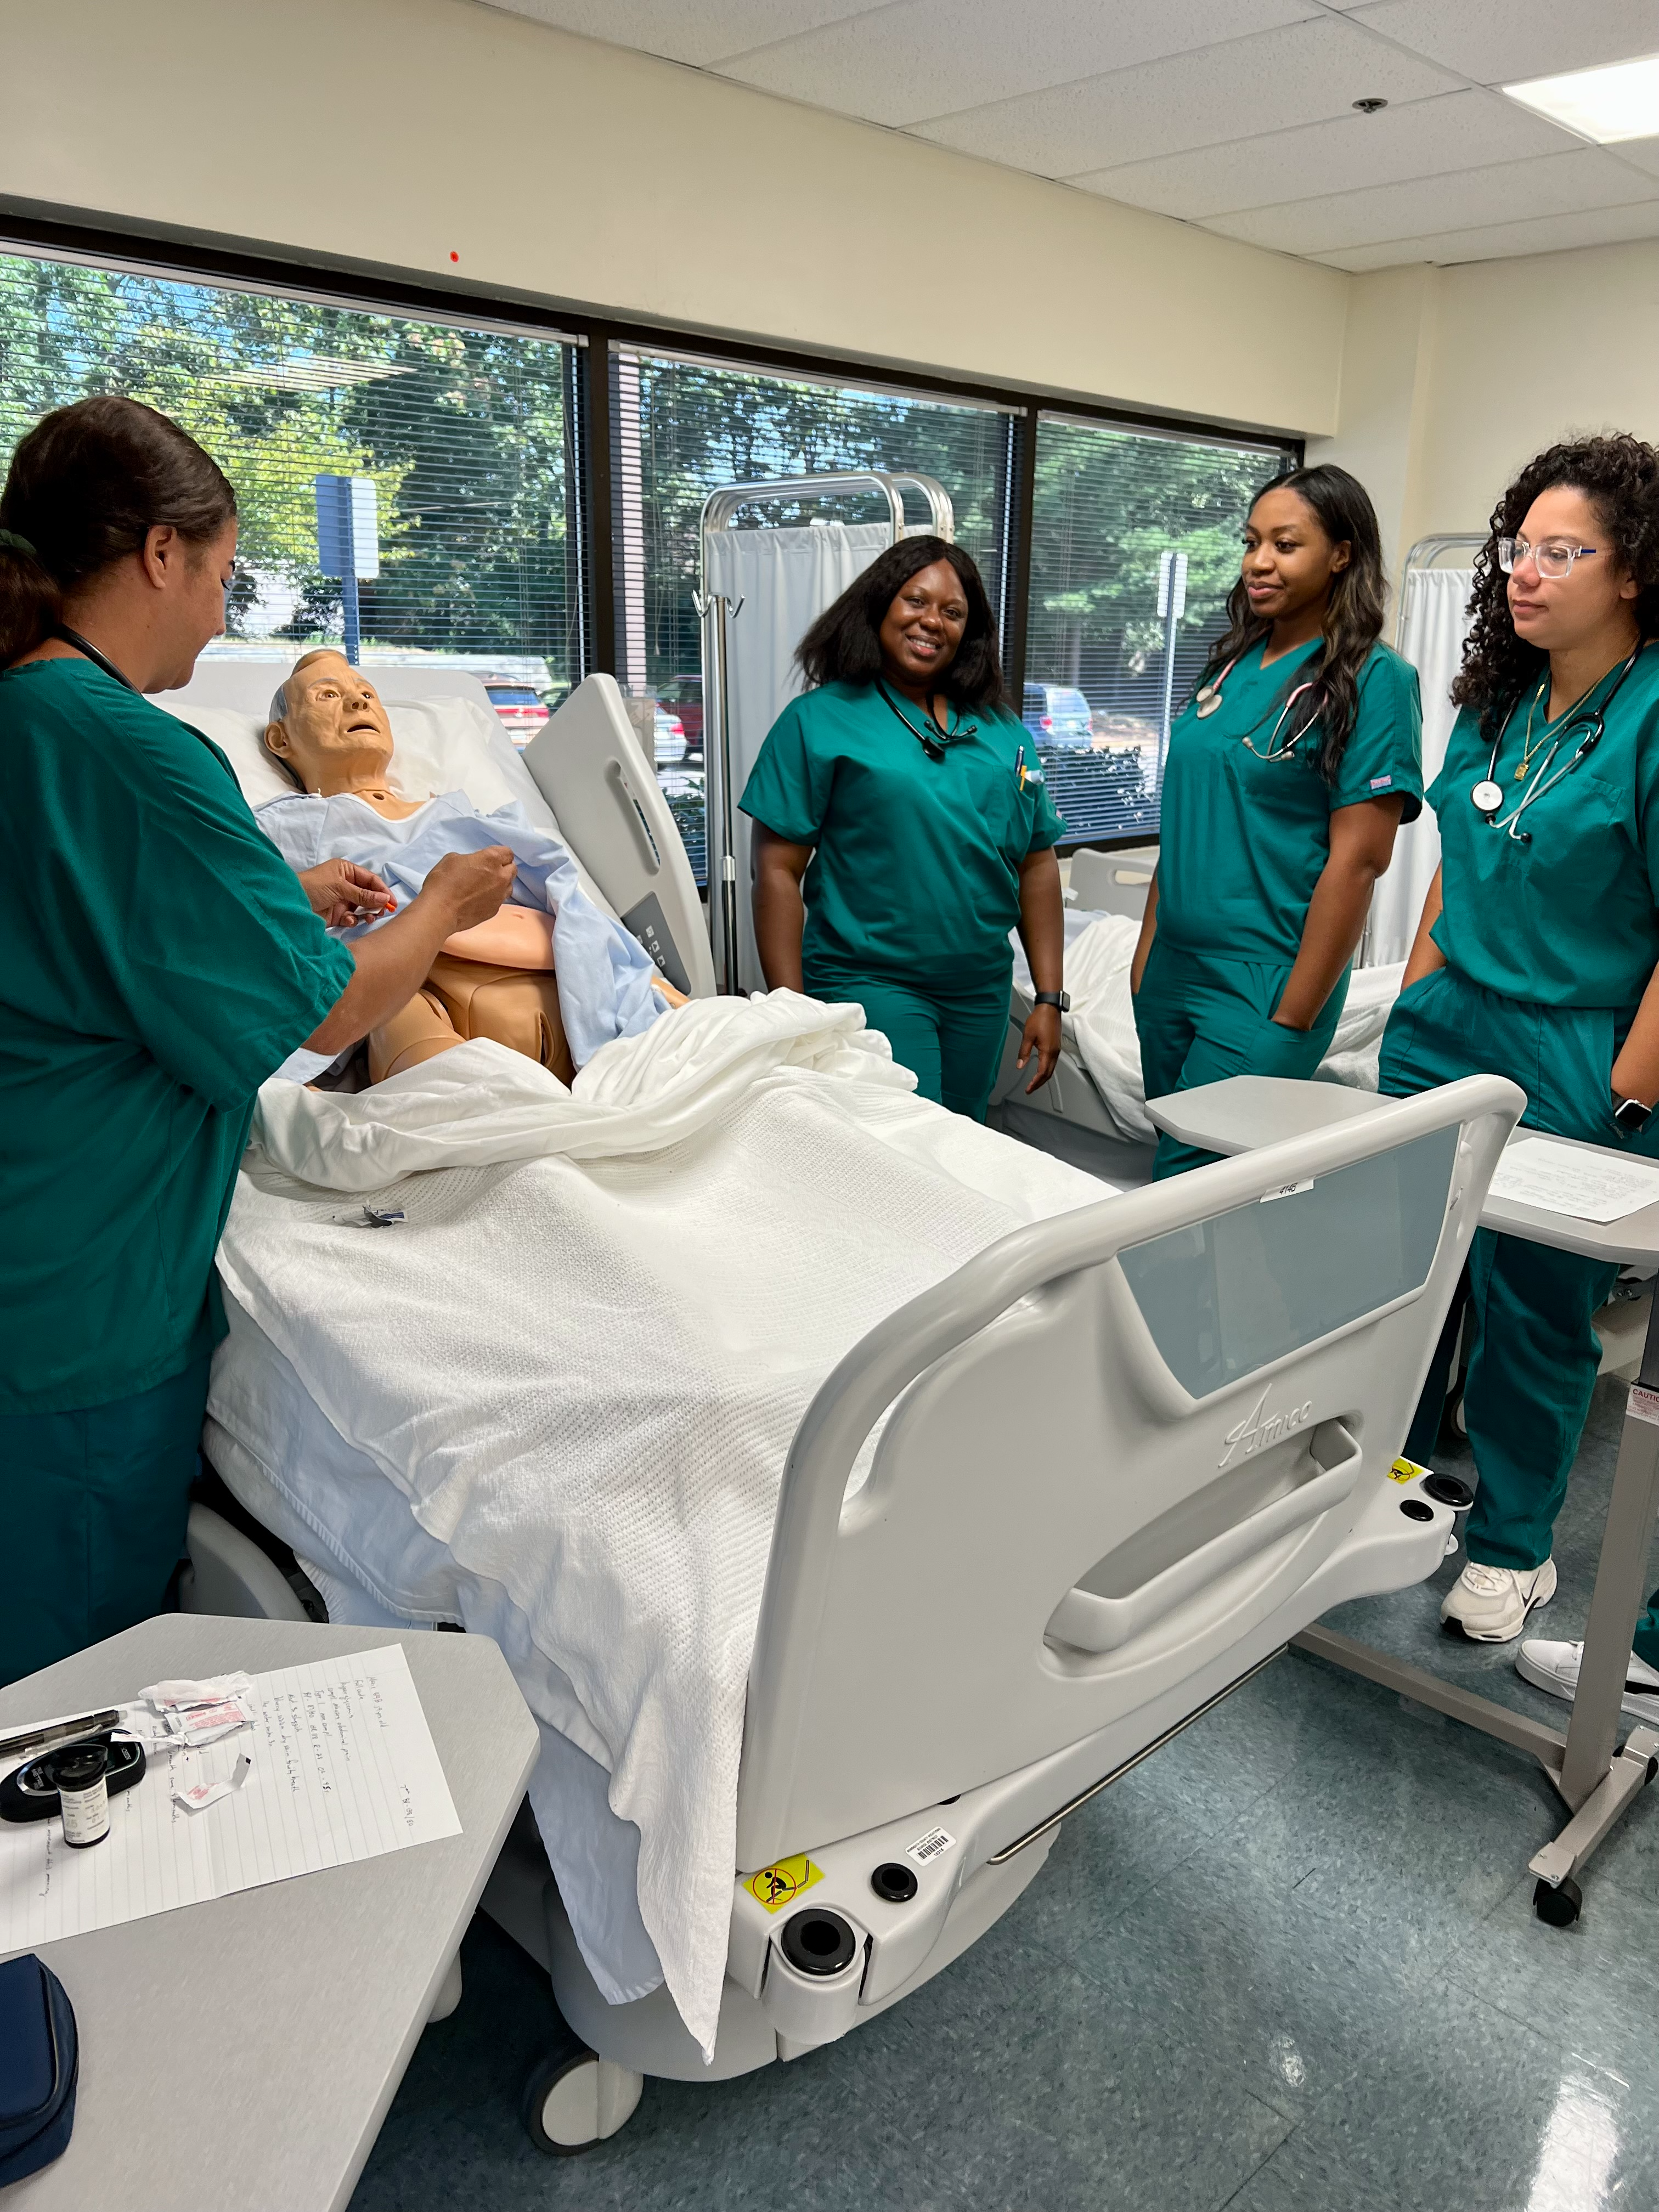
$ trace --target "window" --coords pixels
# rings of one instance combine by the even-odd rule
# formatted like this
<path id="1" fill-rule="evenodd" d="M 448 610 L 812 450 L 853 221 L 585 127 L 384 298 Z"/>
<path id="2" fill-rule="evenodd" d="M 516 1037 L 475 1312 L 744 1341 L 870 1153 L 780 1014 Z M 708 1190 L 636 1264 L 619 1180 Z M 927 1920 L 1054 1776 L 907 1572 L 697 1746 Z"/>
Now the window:
<path id="1" fill-rule="evenodd" d="M 1241 532 L 1255 492 L 1295 461 L 1291 449 L 1134 430 L 1045 413 L 1038 420 L 1023 719 L 1036 734 L 1051 795 L 1065 820 L 1066 843 L 1155 835 L 1166 696 L 1177 712 L 1223 623 L 1224 599 L 1238 573 Z M 1160 556 L 1170 550 L 1187 555 L 1186 610 L 1175 632 L 1173 669 L 1166 670 L 1168 625 L 1158 615 Z"/>
<path id="2" fill-rule="evenodd" d="M 1012 423 L 1007 410 L 782 375 L 627 348 L 612 354 L 612 495 L 617 679 L 635 706 L 642 738 L 648 728 L 659 775 L 701 882 L 707 872 L 700 628 L 693 601 L 699 580 L 701 511 L 707 495 L 725 485 L 848 469 L 920 472 L 939 479 L 953 501 L 956 538 L 981 565 L 994 608 L 1001 604 Z M 863 500 L 768 506 L 756 526 L 830 516 L 851 522 L 884 519 L 886 502 L 873 495 Z M 925 527 L 925 505 L 906 498 L 908 521 Z"/>
<path id="3" fill-rule="evenodd" d="M 45 410 L 97 392 L 125 393 L 161 408 L 198 439 L 232 478 L 240 509 L 239 579 L 231 596 L 229 635 L 210 651 L 275 658 L 343 638 L 343 584 L 321 572 L 315 479 L 326 474 L 372 483 L 379 560 L 358 588 L 364 664 L 439 658 L 480 674 L 508 733 L 522 744 L 546 719 L 547 703 L 580 678 L 567 402 L 574 349 L 556 339 L 407 318 L 45 258 L 0 256 L 0 472 L 21 433 Z"/>

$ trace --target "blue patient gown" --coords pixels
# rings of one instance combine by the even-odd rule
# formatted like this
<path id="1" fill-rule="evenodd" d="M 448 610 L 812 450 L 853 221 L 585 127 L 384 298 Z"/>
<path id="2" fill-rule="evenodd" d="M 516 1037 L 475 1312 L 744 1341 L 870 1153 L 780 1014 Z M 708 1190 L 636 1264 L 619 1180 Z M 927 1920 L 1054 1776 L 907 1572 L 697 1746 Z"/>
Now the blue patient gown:
<path id="1" fill-rule="evenodd" d="M 618 923 L 604 915 L 580 888 L 575 864 L 556 835 L 533 824 L 516 800 L 483 815 L 458 791 L 434 798 L 404 821 L 388 820 L 362 799 L 348 794 L 327 798 L 295 793 L 258 807 L 256 820 L 297 873 L 331 859 L 351 860 L 380 874 L 404 902 L 419 892 L 428 872 L 445 854 L 506 845 L 518 860 L 511 902 L 554 915 L 554 963 L 564 1027 L 573 1058 L 580 1067 L 605 1043 L 645 1030 L 668 1004 L 653 987 L 653 966 L 642 946 Z M 336 933 L 349 943 L 380 922 Z"/>

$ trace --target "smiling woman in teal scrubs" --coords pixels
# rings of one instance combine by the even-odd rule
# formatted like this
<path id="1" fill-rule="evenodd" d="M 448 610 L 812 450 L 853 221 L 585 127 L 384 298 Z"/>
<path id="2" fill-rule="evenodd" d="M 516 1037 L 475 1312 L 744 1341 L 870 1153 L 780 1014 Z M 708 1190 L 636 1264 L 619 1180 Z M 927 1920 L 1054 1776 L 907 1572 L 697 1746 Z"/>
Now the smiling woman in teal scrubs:
<path id="1" fill-rule="evenodd" d="M 921 1095 L 982 1121 L 1006 1036 L 1012 964 L 1010 930 L 1018 927 L 1031 969 L 1037 1000 L 1024 1030 L 1018 1066 L 1037 1061 L 1029 1091 L 1048 1080 L 1060 1052 L 1064 922 L 1055 842 L 1062 826 L 1047 793 L 1033 740 L 1006 703 L 992 612 L 975 563 L 960 548 L 934 537 L 902 539 L 877 559 L 806 635 L 799 656 L 811 689 L 785 708 L 766 738 L 740 802 L 755 823 L 754 910 L 757 943 L 768 984 L 862 1005 L 869 1025 L 887 1036 L 896 1060 L 916 1073 Z"/>
<path id="2" fill-rule="evenodd" d="M 1255 500 L 1246 526 L 1241 576 L 1228 600 L 1229 629 L 1211 652 L 1200 686 L 1172 728 L 1162 793 L 1159 860 L 1131 972 L 1147 1097 L 1243 1073 L 1311 1078 L 1330 1045 L 1376 878 L 1388 866 L 1398 824 L 1420 811 L 1420 712 L 1415 670 L 1381 642 L 1384 582 L 1376 513 L 1363 487 L 1344 470 L 1322 466 L 1297 471 L 1272 484 Z M 1206 1156 L 1163 1136 L 1154 1170 L 1161 1176 L 1198 1164 Z"/>
<path id="3" fill-rule="evenodd" d="M 472 855 L 355 951 L 330 940 L 321 919 L 388 902 L 379 878 L 338 861 L 296 877 L 255 824 L 227 760 L 204 737 L 140 696 L 185 684 L 199 651 L 222 629 L 237 538 L 234 495 L 212 459 L 164 416 L 108 395 L 46 416 L 17 445 L 0 500 L 0 1509 L 8 1587 L 0 1610 L 0 1683 L 33 1671 L 160 1609 L 182 1544 L 214 1343 L 223 1332 L 212 1266 L 260 1084 L 300 1045 L 340 1052 L 412 997 L 449 931 L 494 914 L 512 879 L 511 854 Z"/>
<path id="4" fill-rule="evenodd" d="M 1553 447 L 1530 464 L 1505 493 L 1475 568 L 1472 628 L 1453 696 L 1462 708 L 1431 797 L 1443 851 L 1382 1048 L 1380 1087 L 1403 1095 L 1482 1070 L 1509 1076 L 1528 1092 L 1525 1126 L 1620 1151 L 1659 1156 L 1659 452 L 1630 437 L 1601 437 Z M 1464 1417 L 1480 1481 L 1464 1535 L 1469 1563 L 1441 1607 L 1446 1626 L 1477 1641 L 1510 1642 L 1556 1589 L 1551 1536 L 1587 1415 L 1601 1352 L 1591 1317 L 1612 1291 L 1616 1267 L 1480 1230 L 1471 1245 Z M 1580 1646 L 1539 1642 L 1524 1646 L 1519 1665 L 1541 1687 L 1573 1695 Z M 1433 1452 L 1451 1346 L 1445 1340 L 1407 1449 L 1421 1459 Z M 1640 1626 L 1632 1675 L 1659 1668 L 1659 1597 Z"/>

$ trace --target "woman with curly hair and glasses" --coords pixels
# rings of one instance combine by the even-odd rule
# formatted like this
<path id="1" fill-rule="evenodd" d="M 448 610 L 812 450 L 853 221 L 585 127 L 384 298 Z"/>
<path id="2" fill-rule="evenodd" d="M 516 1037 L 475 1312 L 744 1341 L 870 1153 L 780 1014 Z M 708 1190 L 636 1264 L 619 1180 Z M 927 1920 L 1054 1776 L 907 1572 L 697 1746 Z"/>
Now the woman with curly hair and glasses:
<path id="1" fill-rule="evenodd" d="M 1328 465 L 1297 470 L 1270 484 L 1255 500 L 1245 526 L 1240 576 L 1227 602 L 1228 630 L 1212 648 L 1199 688 L 1172 727 L 1163 790 L 1159 860 L 1130 975 L 1147 1097 L 1246 1073 L 1310 1079 L 1330 1046 L 1376 877 L 1388 867 L 1398 825 L 1421 811 L 1420 713 L 1415 671 L 1381 641 L 1385 590 L 1378 524 L 1365 489 L 1346 471 Z M 1161 1176 L 1194 1167 L 1208 1156 L 1163 1135 L 1154 1170 Z"/>
<path id="2" fill-rule="evenodd" d="M 1499 502 L 1475 567 L 1472 627 L 1452 696 L 1461 708 L 1431 799 L 1443 848 L 1382 1051 L 1381 1089 L 1402 1096 L 1481 1070 L 1509 1076 L 1528 1092 L 1525 1126 L 1619 1151 L 1659 1153 L 1659 451 L 1628 435 L 1588 438 L 1553 447 L 1523 469 Z M 1465 1419 L 1480 1482 L 1465 1534 L 1469 1563 L 1441 1607 L 1447 1627 L 1480 1642 L 1509 1642 L 1556 1589 L 1551 1536 L 1588 1411 L 1601 1351 L 1591 1317 L 1612 1290 L 1616 1267 L 1482 1231 L 1471 1247 Z M 1560 1695 L 1574 1694 L 1579 1646 L 1528 1644 L 1522 1671 Z M 1450 1355 L 1449 1330 L 1407 1448 L 1414 1458 L 1431 1454 Z M 1649 1607 L 1632 1674 L 1659 1667 L 1659 1607 Z"/>
<path id="3" fill-rule="evenodd" d="M 1035 981 L 1036 1002 L 1024 1030 L 1018 1066 L 1036 1060 L 1030 1090 L 1048 1080 L 1060 1054 L 1064 930 L 1061 885 L 1054 846 L 1061 830 L 1030 737 L 1006 703 L 992 610 L 975 563 L 959 546 L 927 535 L 902 540 L 884 550 L 805 634 L 797 656 L 811 689 L 786 708 L 766 738 L 739 804 L 753 822 L 753 908 L 758 950 L 768 984 L 861 1004 L 870 1026 L 886 1034 L 896 1060 L 915 1072 L 921 1096 L 983 1121 L 1006 1037 L 1012 964 L 1009 931 L 1018 927 Z"/>

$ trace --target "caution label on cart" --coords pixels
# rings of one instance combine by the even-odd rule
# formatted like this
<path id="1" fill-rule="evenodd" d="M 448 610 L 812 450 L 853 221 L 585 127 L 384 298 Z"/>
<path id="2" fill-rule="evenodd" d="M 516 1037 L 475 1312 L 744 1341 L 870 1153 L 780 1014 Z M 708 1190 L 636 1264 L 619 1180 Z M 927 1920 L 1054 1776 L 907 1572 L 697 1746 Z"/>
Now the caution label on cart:
<path id="1" fill-rule="evenodd" d="M 750 1877 L 744 1887 L 769 1912 L 777 1912 L 823 1878 L 823 1871 L 807 1856 L 801 1854 L 769 1867 Z"/>
<path id="2" fill-rule="evenodd" d="M 1426 1474 L 1429 1469 L 1402 1456 L 1394 1462 L 1389 1471 L 1389 1479 L 1398 1484 L 1407 1484 Z"/>
<path id="3" fill-rule="evenodd" d="M 1627 1413 L 1630 1417 L 1659 1426 L 1659 1391 L 1639 1384 L 1631 1386 L 1627 1401 Z"/>

